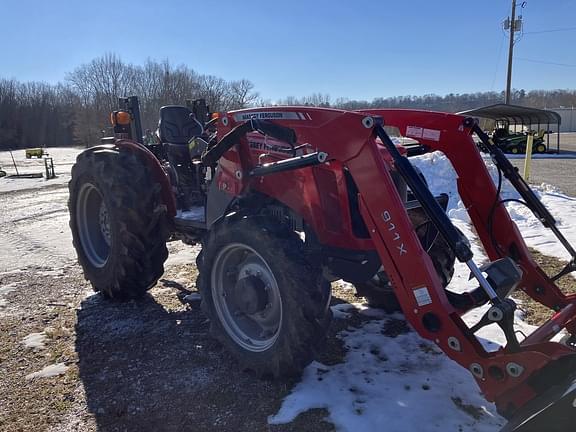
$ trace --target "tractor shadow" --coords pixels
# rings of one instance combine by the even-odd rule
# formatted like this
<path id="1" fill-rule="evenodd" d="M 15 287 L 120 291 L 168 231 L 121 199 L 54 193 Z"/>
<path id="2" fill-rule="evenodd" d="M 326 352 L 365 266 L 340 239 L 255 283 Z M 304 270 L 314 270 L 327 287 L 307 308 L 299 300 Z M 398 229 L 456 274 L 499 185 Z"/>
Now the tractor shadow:
<path id="1" fill-rule="evenodd" d="M 260 380 L 250 373 L 240 371 L 238 366 L 217 342 L 209 336 L 207 321 L 196 302 L 184 310 L 170 311 L 149 295 L 142 300 L 123 303 L 110 302 L 96 294 L 82 301 L 82 307 L 77 312 L 76 336 L 79 376 L 84 386 L 88 411 L 95 417 L 98 431 L 200 431 L 207 430 L 238 431 L 271 430 L 266 417 L 275 413 L 294 382 L 275 382 Z M 277 430 L 299 430 L 299 426 L 285 425 Z"/>

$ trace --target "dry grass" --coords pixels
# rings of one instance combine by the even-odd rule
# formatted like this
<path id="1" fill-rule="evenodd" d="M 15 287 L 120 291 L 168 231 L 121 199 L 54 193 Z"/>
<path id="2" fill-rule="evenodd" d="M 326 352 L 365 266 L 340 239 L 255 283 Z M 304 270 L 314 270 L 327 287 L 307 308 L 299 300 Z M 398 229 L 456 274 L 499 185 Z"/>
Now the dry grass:
<path id="1" fill-rule="evenodd" d="M 549 319 L 555 313 L 551 309 L 537 302 L 521 291 L 518 291 L 513 294 L 513 297 L 521 301 L 519 307 L 525 314 L 524 320 L 528 323 L 534 325 L 540 325 Z M 534 259 L 547 275 L 553 276 L 562 270 L 567 263 L 556 258 L 544 255 L 532 248 L 530 251 Z M 568 275 L 555 282 L 564 294 L 576 294 L 576 279 Z"/>

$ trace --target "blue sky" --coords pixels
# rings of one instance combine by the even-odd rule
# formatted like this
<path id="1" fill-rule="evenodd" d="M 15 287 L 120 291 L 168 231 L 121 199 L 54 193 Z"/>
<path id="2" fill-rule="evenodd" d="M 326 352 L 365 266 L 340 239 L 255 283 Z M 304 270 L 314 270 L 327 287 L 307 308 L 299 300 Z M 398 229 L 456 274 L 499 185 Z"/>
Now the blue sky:
<path id="1" fill-rule="evenodd" d="M 328 93 L 334 98 L 370 99 L 381 96 L 461 93 L 475 91 L 502 90 L 505 82 L 507 44 L 500 23 L 509 14 L 510 0 L 462 1 L 453 0 L 357 1 L 293 0 L 289 1 L 103 0 L 84 1 L 56 0 L 0 0 L 0 77 L 58 82 L 75 67 L 107 52 L 115 52 L 128 62 L 141 63 L 148 57 L 160 60 L 166 58 L 175 64 L 184 63 L 201 73 L 213 74 L 228 79 L 249 78 L 262 96 L 271 100 L 287 96 L 303 96 L 316 92 Z M 516 46 L 513 87 L 529 89 L 576 88 L 576 67 L 529 62 L 524 59 L 576 65 L 576 30 L 569 31 L 525 34 Z M 527 32 L 576 27 L 576 2 L 572 0 L 531 0 L 522 11 Z"/>

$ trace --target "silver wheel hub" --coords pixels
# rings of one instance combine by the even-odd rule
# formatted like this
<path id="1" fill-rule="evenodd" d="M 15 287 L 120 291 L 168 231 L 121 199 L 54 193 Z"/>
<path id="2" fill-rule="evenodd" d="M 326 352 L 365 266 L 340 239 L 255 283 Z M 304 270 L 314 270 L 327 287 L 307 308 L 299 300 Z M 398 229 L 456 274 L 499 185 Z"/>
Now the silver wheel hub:
<path id="1" fill-rule="evenodd" d="M 112 234 L 108 210 L 102 195 L 96 186 L 90 183 L 85 183 L 81 187 L 78 193 L 76 205 L 76 223 L 81 247 L 84 255 L 91 265 L 97 268 L 103 268 L 108 261 L 112 240 Z"/>
<path id="2" fill-rule="evenodd" d="M 100 230 L 108 246 L 112 245 L 111 244 L 111 236 L 110 227 L 107 208 L 104 202 L 102 201 L 99 211 L 99 218 Z"/>
<path id="3" fill-rule="evenodd" d="M 246 350 L 254 352 L 262 352 L 273 346 L 277 339 L 281 328 L 282 320 L 282 303 L 278 284 L 269 266 L 259 253 L 247 245 L 237 243 L 228 245 L 220 250 L 215 260 L 211 276 L 212 296 L 217 315 L 224 329 L 232 340 Z"/>

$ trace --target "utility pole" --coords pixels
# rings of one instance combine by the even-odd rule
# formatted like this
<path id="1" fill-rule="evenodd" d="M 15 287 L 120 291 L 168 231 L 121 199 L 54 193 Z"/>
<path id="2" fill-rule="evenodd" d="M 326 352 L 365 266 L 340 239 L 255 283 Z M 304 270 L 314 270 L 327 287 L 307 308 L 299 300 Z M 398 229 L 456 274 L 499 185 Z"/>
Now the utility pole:
<path id="1" fill-rule="evenodd" d="M 509 44 L 508 64 L 507 75 L 507 82 L 505 96 L 505 103 L 510 105 L 511 95 L 512 67 L 513 63 L 513 52 L 515 40 L 515 33 L 521 31 L 522 27 L 522 15 L 516 20 L 516 0 L 512 0 L 512 4 L 511 17 L 504 21 L 504 29 L 510 31 Z M 527 2 L 522 2 L 521 7 L 524 8 Z"/>

